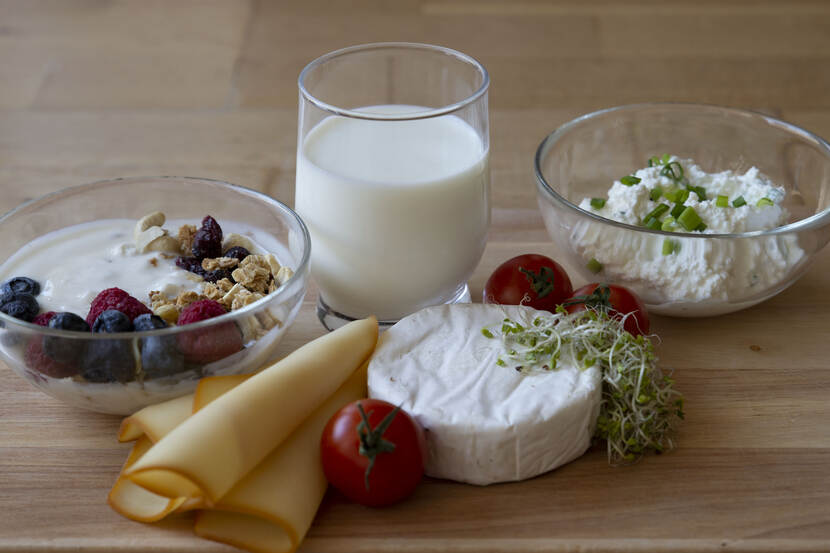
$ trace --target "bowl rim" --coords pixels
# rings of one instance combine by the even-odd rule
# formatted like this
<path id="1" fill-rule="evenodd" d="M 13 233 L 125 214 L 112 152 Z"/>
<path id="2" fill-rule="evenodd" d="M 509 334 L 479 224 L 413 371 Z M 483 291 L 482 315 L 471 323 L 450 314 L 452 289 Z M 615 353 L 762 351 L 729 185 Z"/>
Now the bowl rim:
<path id="1" fill-rule="evenodd" d="M 51 201 L 65 194 L 117 183 L 128 182 L 140 183 L 146 181 L 182 180 L 192 183 L 207 183 L 231 190 L 267 204 L 299 229 L 303 243 L 303 253 L 299 263 L 292 276 L 275 291 L 244 307 L 218 316 L 191 324 L 171 326 L 155 330 L 112 333 L 97 333 L 56 329 L 33 324 L 0 312 L 0 327 L 16 326 L 30 334 L 34 334 L 91 340 L 110 340 L 131 339 L 153 336 L 171 336 L 211 327 L 234 321 L 256 311 L 260 308 L 281 298 L 295 283 L 306 279 L 310 260 L 311 240 L 307 226 L 295 211 L 282 202 L 254 189 L 212 178 L 170 175 L 157 175 L 155 176 L 136 176 L 109 178 L 62 188 L 23 202 L 0 216 L 0 227 L 8 219 L 25 209 L 40 202 Z"/>
<path id="2" fill-rule="evenodd" d="M 331 114 L 350 118 L 377 121 L 408 121 L 432 118 L 453 113 L 475 102 L 487 93 L 490 82 L 489 73 L 481 62 L 469 55 L 448 47 L 432 44 L 412 42 L 375 42 L 349 46 L 325 53 L 308 63 L 299 74 L 297 82 L 301 98 L 306 100 L 320 109 Z M 309 74 L 321 65 L 342 56 L 362 52 L 382 49 L 418 50 L 447 55 L 471 65 L 481 77 L 482 81 L 480 87 L 464 98 L 446 105 L 428 109 L 400 114 L 383 114 L 362 112 L 357 110 L 339 107 L 318 98 L 307 89 L 305 82 Z"/>
<path id="3" fill-rule="evenodd" d="M 735 233 L 697 233 L 654 230 L 621 222 L 606 218 L 581 208 L 561 195 L 549 184 L 542 171 L 541 166 L 542 159 L 557 141 L 573 129 L 591 120 L 611 113 L 638 109 L 659 107 L 693 110 L 719 111 L 742 117 L 761 117 L 771 126 L 778 127 L 791 134 L 798 135 L 812 142 L 830 159 L 830 143 L 814 133 L 793 124 L 754 110 L 707 104 L 684 102 L 647 102 L 645 103 L 627 104 L 598 110 L 581 115 L 563 124 L 547 135 L 538 146 L 534 156 L 533 167 L 537 183 L 537 189 L 572 211 L 579 215 L 588 217 L 598 222 L 627 230 L 665 236 L 681 236 L 685 239 L 708 239 L 751 238 L 799 232 L 808 228 L 818 228 L 830 224 L 830 206 L 810 216 L 772 229 Z"/>

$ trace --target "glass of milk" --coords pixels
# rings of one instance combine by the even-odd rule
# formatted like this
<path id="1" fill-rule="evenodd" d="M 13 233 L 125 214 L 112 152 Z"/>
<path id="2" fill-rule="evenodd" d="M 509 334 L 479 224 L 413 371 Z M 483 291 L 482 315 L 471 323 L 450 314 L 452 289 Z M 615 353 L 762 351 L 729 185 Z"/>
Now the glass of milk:
<path id="1" fill-rule="evenodd" d="M 376 43 L 346 48 L 322 56 L 305 67 L 299 77 L 299 125 L 295 208 L 308 226 L 312 239 L 311 272 L 319 290 L 318 317 L 331 330 L 352 319 L 375 315 L 387 325 L 428 305 L 469 301 L 468 280 L 483 254 L 489 222 L 489 168 L 488 73 L 479 62 L 460 52 L 438 46 L 404 43 Z"/>

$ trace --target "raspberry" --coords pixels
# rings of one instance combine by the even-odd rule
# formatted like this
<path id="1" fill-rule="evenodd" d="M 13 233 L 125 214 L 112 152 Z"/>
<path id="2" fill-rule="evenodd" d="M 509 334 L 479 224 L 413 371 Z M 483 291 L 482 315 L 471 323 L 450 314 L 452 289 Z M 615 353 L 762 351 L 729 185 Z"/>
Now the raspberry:
<path id="1" fill-rule="evenodd" d="M 91 304 L 90 310 L 86 319 L 91 328 L 97 317 L 105 310 L 113 309 L 122 312 L 131 320 L 142 314 L 148 313 L 152 313 L 148 307 L 135 298 L 131 296 L 125 291 L 119 288 L 109 288 L 98 294 Z"/>
<path id="2" fill-rule="evenodd" d="M 202 227 L 198 229 L 194 235 L 191 251 L 194 256 L 199 259 L 221 257 L 222 249 L 223 231 L 217 222 L 208 214 L 202 221 Z"/>
<path id="3" fill-rule="evenodd" d="M 47 355 L 43 350 L 43 341 L 41 336 L 34 336 L 29 342 L 26 350 L 24 354 L 24 359 L 25 363 L 29 368 L 51 377 L 58 378 L 65 378 L 79 373 L 80 369 L 77 365 L 58 361 Z"/>
<path id="4" fill-rule="evenodd" d="M 232 321 L 215 327 L 196 330 L 179 335 L 178 340 L 179 349 L 183 352 L 186 360 L 192 363 L 205 364 L 220 360 L 242 349 L 243 345 L 240 331 Z M 178 325 L 186 325 L 215 317 L 225 313 L 224 307 L 216 301 L 210 300 L 199 300 L 192 303 L 182 310 L 178 321 Z"/>
<path id="5" fill-rule="evenodd" d="M 48 326 L 49 322 L 56 313 L 56 312 L 52 311 L 48 311 L 40 314 L 36 316 L 32 323 L 41 326 Z"/>
<path id="6" fill-rule="evenodd" d="M 184 325 L 193 323 L 212 318 L 226 313 L 225 308 L 219 303 L 213 300 L 204 299 L 196 301 L 190 304 L 182 310 L 178 320 L 178 325 Z"/>
<path id="7" fill-rule="evenodd" d="M 204 329 L 196 329 L 192 331 L 183 333 L 178 336 L 178 343 L 179 349 L 184 355 L 185 360 L 191 363 L 206 364 L 223 359 L 237 352 L 243 348 L 242 336 L 235 323 L 230 322 Z"/>

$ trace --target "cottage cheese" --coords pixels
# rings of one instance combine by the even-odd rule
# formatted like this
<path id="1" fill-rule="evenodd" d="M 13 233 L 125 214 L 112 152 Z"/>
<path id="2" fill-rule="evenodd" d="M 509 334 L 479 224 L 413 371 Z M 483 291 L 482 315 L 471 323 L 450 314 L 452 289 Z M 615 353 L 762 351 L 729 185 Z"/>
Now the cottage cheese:
<path id="1" fill-rule="evenodd" d="M 728 302 L 743 301 L 784 281 L 789 273 L 805 256 L 794 235 L 780 235 L 748 239 L 692 239 L 679 234 L 675 237 L 613 228 L 590 221 L 586 221 L 574 226 L 570 239 L 579 254 L 586 260 L 593 258 L 602 264 L 605 278 L 628 286 L 636 290 L 656 313 L 684 316 L 714 315 L 735 310 Z M 691 191 L 684 205 L 693 208 L 707 226 L 703 234 L 740 233 L 773 229 L 786 223 L 789 214 L 781 204 L 785 196 L 784 189 L 775 185 L 754 167 L 743 174 L 727 171 L 708 174 L 691 160 L 670 158 L 682 165 L 688 185 L 705 189 L 706 200 Z M 641 181 L 629 186 L 617 181 L 610 187 L 605 205 L 600 208 L 592 207 L 590 198 L 584 198 L 579 207 L 606 218 L 640 227 L 646 216 L 660 204 L 675 205 L 664 197 L 652 201 L 651 194 L 654 189 L 670 190 L 679 188 L 669 176 L 661 175 L 662 165 L 637 170 L 633 175 Z M 728 196 L 729 207 L 716 206 L 717 195 Z M 664 253 L 665 240 L 672 240 L 675 249 L 669 254 Z M 734 208 L 732 202 L 741 195 L 747 204 Z M 757 296 L 742 307 L 761 301 L 765 297 Z M 670 229 L 686 233 L 680 225 Z"/>

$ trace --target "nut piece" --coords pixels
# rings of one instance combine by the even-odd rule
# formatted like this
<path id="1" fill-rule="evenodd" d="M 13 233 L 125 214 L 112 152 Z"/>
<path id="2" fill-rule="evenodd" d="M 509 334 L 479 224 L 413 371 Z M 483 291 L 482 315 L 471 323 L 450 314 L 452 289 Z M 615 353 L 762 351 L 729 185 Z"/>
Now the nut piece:
<path id="1" fill-rule="evenodd" d="M 256 248 L 253 242 L 246 236 L 236 233 L 230 233 L 225 236 L 222 248 L 224 252 L 233 247 L 238 246 L 245 247 L 249 252 L 253 252 Z"/>
<path id="2" fill-rule="evenodd" d="M 181 246 L 181 253 L 186 256 L 193 255 L 191 254 L 193 240 L 198 227 L 194 225 L 186 224 L 179 227 L 177 236 Z"/>
<path id="3" fill-rule="evenodd" d="M 134 228 L 134 240 L 138 241 L 138 236 L 143 232 L 152 227 L 160 227 L 165 223 L 166 219 L 165 215 L 161 212 L 157 211 L 146 215 L 140 219 L 139 219 Z"/>
<path id="4" fill-rule="evenodd" d="M 158 316 L 164 320 L 169 324 L 176 324 L 179 316 L 179 309 L 175 305 L 171 304 L 164 304 L 153 310 L 154 314 Z"/>
<path id="5" fill-rule="evenodd" d="M 158 226 L 152 226 L 139 233 L 135 240 L 136 248 L 139 253 L 146 253 L 148 245 L 156 239 L 166 235 L 166 231 Z"/>
<path id="6" fill-rule="evenodd" d="M 175 238 L 168 235 L 166 229 L 163 235 L 158 237 L 146 244 L 145 251 L 172 252 L 178 253 L 180 249 L 180 242 Z M 154 229 L 159 227 L 150 227 Z"/>
<path id="7" fill-rule="evenodd" d="M 226 269 L 237 266 L 239 262 L 239 259 L 228 257 L 220 257 L 216 258 L 206 258 L 202 260 L 202 268 L 207 271 L 213 271 L 219 269 Z"/>

